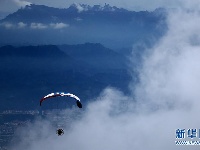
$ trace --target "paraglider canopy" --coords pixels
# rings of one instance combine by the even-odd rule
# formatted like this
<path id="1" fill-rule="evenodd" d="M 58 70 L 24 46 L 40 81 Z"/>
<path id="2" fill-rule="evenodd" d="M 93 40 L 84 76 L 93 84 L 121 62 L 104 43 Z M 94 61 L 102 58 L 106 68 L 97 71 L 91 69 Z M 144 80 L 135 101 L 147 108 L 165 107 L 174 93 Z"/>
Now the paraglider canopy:
<path id="1" fill-rule="evenodd" d="M 40 101 L 40 107 L 42 105 L 43 101 L 44 101 L 49 98 L 56 97 L 65 96 L 70 97 L 76 100 L 76 103 L 79 108 L 82 108 L 82 105 L 79 98 L 75 95 L 70 93 L 61 92 L 57 92 L 55 93 L 51 93 L 43 97 Z"/>
<path id="2" fill-rule="evenodd" d="M 76 102 L 78 107 L 81 108 L 82 108 L 82 103 L 81 105 L 80 101 L 77 100 Z"/>

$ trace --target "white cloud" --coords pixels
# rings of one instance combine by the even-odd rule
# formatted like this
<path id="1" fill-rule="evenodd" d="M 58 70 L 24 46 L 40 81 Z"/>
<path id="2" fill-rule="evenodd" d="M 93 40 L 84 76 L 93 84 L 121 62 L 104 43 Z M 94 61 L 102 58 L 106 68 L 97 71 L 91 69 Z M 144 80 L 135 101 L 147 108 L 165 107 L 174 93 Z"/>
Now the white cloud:
<path id="1" fill-rule="evenodd" d="M 29 26 L 25 23 L 24 22 L 20 22 L 16 24 L 11 23 L 7 22 L 4 22 L 0 24 L 0 26 L 1 26 L 7 29 L 14 29 L 19 28 L 17 29 L 22 29 L 28 26 L 29 28 L 32 29 L 39 29 L 39 30 L 51 28 L 56 29 L 61 29 L 69 27 L 69 24 L 61 23 L 53 23 L 49 24 L 37 23 L 31 23 Z"/>
<path id="2" fill-rule="evenodd" d="M 82 21 L 83 19 L 79 17 L 75 18 L 76 21 Z"/>
<path id="3" fill-rule="evenodd" d="M 2 26 L 7 29 L 17 29 L 15 28 L 21 29 L 27 26 L 27 24 L 26 23 L 20 22 L 16 24 L 11 23 L 7 22 L 4 22 L 0 24 L 0 26 Z"/>
<path id="4" fill-rule="evenodd" d="M 19 22 L 18 24 L 18 28 L 23 28 L 27 26 L 27 24 L 22 22 Z"/>
<path id="5" fill-rule="evenodd" d="M 35 29 L 46 29 L 48 26 L 44 24 L 40 23 L 31 23 L 30 28 Z"/>
<path id="6" fill-rule="evenodd" d="M 32 3 L 27 1 L 19 0 L 12 0 L 20 7 L 25 7 L 27 5 L 31 5 Z"/>
<path id="7" fill-rule="evenodd" d="M 187 102 L 191 104 L 196 103 L 197 98 L 200 96 L 197 91 L 200 87 L 196 82 L 200 75 L 200 63 L 199 59 L 200 54 L 198 50 L 200 46 L 200 40 L 199 36 L 200 32 L 200 28 L 198 25 L 200 22 L 199 15 L 196 11 L 192 12 L 186 12 L 181 10 L 177 12 L 172 12 L 169 16 L 169 31 L 165 37 L 161 41 L 161 42 L 152 49 L 152 54 L 145 59 L 143 66 L 143 70 L 140 72 L 142 84 L 138 87 L 138 91 L 139 91 L 137 96 L 146 101 L 157 104 L 161 107 L 165 107 L 167 102 L 169 106 L 179 104 L 180 107 L 183 102 Z M 159 100 L 157 99 L 159 95 Z"/>
<path id="8" fill-rule="evenodd" d="M 15 28 L 15 25 L 11 23 L 7 22 L 2 22 L 4 23 L 0 23 L 0 26 L 2 26 L 7 29 L 11 29 Z"/>
<path id="9" fill-rule="evenodd" d="M 60 29 L 64 28 L 69 27 L 69 25 L 64 23 L 51 23 L 50 26 L 55 29 Z"/>
<path id="10" fill-rule="evenodd" d="M 77 8 L 78 12 L 81 12 L 86 10 L 80 5 L 81 4 L 76 3 L 72 4 Z"/>

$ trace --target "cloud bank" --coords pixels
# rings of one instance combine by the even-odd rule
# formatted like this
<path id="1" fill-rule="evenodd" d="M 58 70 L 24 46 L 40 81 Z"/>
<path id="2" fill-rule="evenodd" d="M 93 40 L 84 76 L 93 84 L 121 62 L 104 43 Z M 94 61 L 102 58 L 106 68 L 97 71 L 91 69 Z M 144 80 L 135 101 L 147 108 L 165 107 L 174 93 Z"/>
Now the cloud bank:
<path id="1" fill-rule="evenodd" d="M 22 150 L 41 150 L 45 149 L 52 150 L 64 150 L 68 149 L 75 150 L 79 149 L 84 150 L 124 150 L 135 149 L 142 150 L 146 149 L 165 150 L 183 150 L 188 148 L 188 146 L 175 146 L 175 129 L 179 129 L 199 128 L 200 121 L 197 117 L 200 112 L 200 105 L 199 101 L 200 93 L 199 91 L 200 87 L 199 81 L 200 75 L 200 32 L 198 24 L 200 23 L 200 16 L 197 9 L 192 11 L 185 11 L 185 9 L 179 9 L 169 12 L 168 21 L 168 31 L 164 37 L 151 49 L 144 54 L 142 66 L 138 70 L 140 82 L 136 86 L 131 84 L 132 90 L 132 95 L 125 95 L 121 92 L 113 88 L 107 88 L 92 102 L 87 105 L 84 111 L 80 112 L 81 115 L 79 119 L 75 119 L 71 118 L 70 122 L 64 124 L 65 134 L 59 138 L 55 133 L 55 128 L 52 124 L 51 119 L 38 120 L 16 133 L 14 142 L 10 146 L 11 150 L 19 149 Z M 191 146 L 189 149 L 195 150 L 199 149 L 199 146 Z M 63 117 L 67 117 L 69 113 L 65 112 Z"/>
<path id="2" fill-rule="evenodd" d="M 7 22 L 2 22 L 4 23 L 0 23 L 0 27 L 2 27 L 6 29 L 25 29 L 23 28 L 32 29 L 39 29 L 37 30 L 46 29 L 63 29 L 68 27 L 71 25 L 64 23 L 61 22 L 57 23 L 52 23 L 48 24 L 38 23 L 34 23 L 34 22 L 30 24 L 25 24 L 27 23 L 20 22 L 16 24 Z"/>
<path id="3" fill-rule="evenodd" d="M 35 29 L 46 29 L 47 27 L 47 26 L 41 23 L 31 23 L 30 28 Z"/>
<path id="4" fill-rule="evenodd" d="M 69 25 L 64 23 L 52 23 L 49 25 L 55 29 L 60 29 L 64 28 L 69 27 Z"/>

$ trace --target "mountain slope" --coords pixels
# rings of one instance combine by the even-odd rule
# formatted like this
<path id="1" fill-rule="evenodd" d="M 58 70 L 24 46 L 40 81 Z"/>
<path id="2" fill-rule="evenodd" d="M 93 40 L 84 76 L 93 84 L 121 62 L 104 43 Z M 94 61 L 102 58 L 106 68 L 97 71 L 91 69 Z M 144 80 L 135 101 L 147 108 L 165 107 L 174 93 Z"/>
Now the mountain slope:
<path id="1" fill-rule="evenodd" d="M 70 45 L 62 45 L 58 47 L 68 55 L 77 59 L 77 60 L 86 62 L 92 66 L 99 69 L 111 69 L 109 68 L 116 69 L 123 69 L 127 67 L 127 61 L 125 57 L 125 56 L 122 55 L 108 48 L 107 48 L 100 44 L 96 43 L 84 43 L 86 44 Z"/>
<path id="2" fill-rule="evenodd" d="M 98 52 L 101 58 L 107 61 L 109 59 L 114 62 L 117 60 L 112 57 L 118 56 L 119 62 L 123 63 L 123 57 L 120 58 L 117 54 L 99 44 L 92 44 L 87 43 L 82 45 L 71 45 L 71 47 L 75 47 L 74 51 L 77 47 L 82 48 L 73 53 L 78 57 L 72 55 L 72 53 L 67 54 L 67 48 L 65 52 L 61 51 L 58 46 L 49 45 L 37 46 L 28 46 L 18 47 L 8 46 L 0 47 L 0 57 L 1 61 L 0 66 L 1 70 L 0 71 L 0 110 L 5 109 L 35 109 L 39 107 L 39 99 L 46 94 L 56 91 L 62 91 L 74 93 L 74 94 L 79 96 L 83 101 L 83 103 L 87 103 L 91 98 L 96 97 L 106 86 L 112 86 L 120 89 L 125 92 L 128 92 L 128 84 L 131 79 L 126 66 L 122 66 L 118 68 L 114 65 L 105 66 L 105 64 L 98 63 L 94 63 L 90 60 L 87 60 L 86 55 L 90 55 L 90 57 L 97 58 L 96 53 L 92 53 L 92 49 L 99 47 Z M 84 52 L 88 52 L 87 54 L 83 55 L 81 60 L 81 56 Z"/>
<path id="3" fill-rule="evenodd" d="M 16 47 L 9 45 L 1 47 L 0 48 L 0 57 L 2 57 L 9 56 L 7 57 L 13 56 L 30 57 L 45 57 L 66 57 L 66 54 L 60 50 L 57 46 L 53 45 L 34 46 L 30 46 Z"/>

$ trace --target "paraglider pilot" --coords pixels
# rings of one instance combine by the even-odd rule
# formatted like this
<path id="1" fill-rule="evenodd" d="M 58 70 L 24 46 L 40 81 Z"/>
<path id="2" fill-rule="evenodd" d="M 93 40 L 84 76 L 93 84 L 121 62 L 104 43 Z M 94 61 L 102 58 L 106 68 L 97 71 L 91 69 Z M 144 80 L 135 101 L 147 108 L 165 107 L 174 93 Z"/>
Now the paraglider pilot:
<path id="1" fill-rule="evenodd" d="M 60 136 L 64 134 L 64 130 L 62 129 L 57 129 L 56 134 L 57 132 L 58 136 Z"/>

